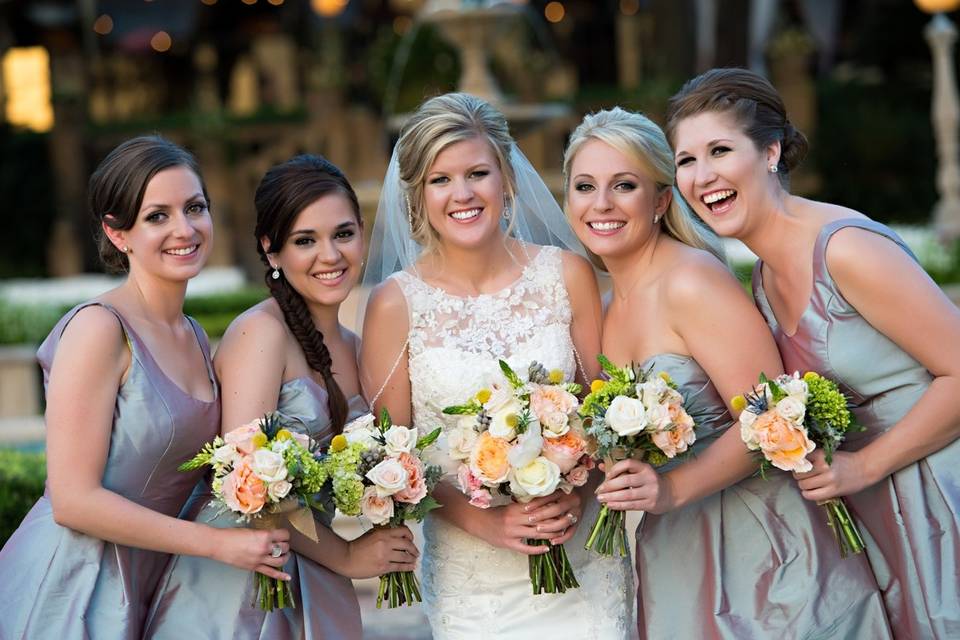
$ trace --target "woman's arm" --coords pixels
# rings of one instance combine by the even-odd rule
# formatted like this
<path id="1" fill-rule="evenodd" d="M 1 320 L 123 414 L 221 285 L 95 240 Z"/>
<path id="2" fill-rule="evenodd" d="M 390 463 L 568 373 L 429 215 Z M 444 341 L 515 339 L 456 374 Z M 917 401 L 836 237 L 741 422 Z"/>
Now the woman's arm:
<path id="1" fill-rule="evenodd" d="M 285 531 L 242 531 L 223 530 L 161 514 L 127 499 L 103 487 L 101 483 L 109 449 L 116 394 L 130 362 L 130 357 L 120 325 L 112 313 L 102 307 L 92 306 L 79 311 L 65 329 L 58 346 L 49 379 L 46 410 L 48 482 L 54 519 L 59 524 L 109 542 L 161 552 L 208 557 L 273 577 L 290 578 L 276 569 L 285 562 L 288 536 Z M 273 543 L 280 543 L 284 553 L 280 558 L 270 558 Z"/>
<path id="2" fill-rule="evenodd" d="M 705 255 L 689 261 L 671 273 L 664 289 L 671 325 L 691 355 L 707 374 L 733 415 L 729 402 L 732 397 L 754 387 L 761 371 L 772 377 L 782 373 L 782 364 L 772 335 L 756 308 L 733 276 L 716 260 Z M 648 465 L 631 460 L 618 462 L 608 473 L 608 478 L 600 488 L 600 498 L 615 509 L 636 509 L 661 513 L 684 506 L 736 483 L 756 470 L 757 463 L 740 438 L 739 429 L 734 425 L 697 457 L 660 476 Z"/>
<path id="3" fill-rule="evenodd" d="M 600 369 L 597 357 L 601 348 L 602 313 L 599 293 L 596 279 L 592 267 L 588 261 L 578 255 L 568 252 L 563 252 L 563 277 L 570 301 L 572 314 L 570 332 L 579 360 L 576 378 L 586 387 L 599 375 Z"/>
<path id="4" fill-rule="evenodd" d="M 818 501 L 858 492 L 900 469 L 945 447 L 960 436 L 960 319 L 960 312 L 914 260 L 889 239 L 864 229 L 849 228 L 838 231 L 828 244 L 826 257 L 828 269 L 844 298 L 872 325 L 925 367 L 934 378 L 926 392 L 896 425 L 856 452 L 837 451 L 829 467 L 819 452 L 810 455 L 815 468 L 807 474 L 797 474 L 805 498 Z"/>

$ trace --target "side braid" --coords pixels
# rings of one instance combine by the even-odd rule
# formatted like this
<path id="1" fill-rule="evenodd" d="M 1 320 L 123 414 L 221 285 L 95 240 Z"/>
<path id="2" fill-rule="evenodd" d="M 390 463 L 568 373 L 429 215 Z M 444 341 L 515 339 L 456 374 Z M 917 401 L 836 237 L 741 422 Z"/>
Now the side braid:
<path id="1" fill-rule="evenodd" d="M 335 434 L 341 433 L 345 424 L 349 409 L 348 404 L 343 392 L 333 376 L 331 355 L 323 339 L 323 334 L 316 328 L 308 308 L 301 295 L 289 285 L 285 277 L 274 280 L 268 273 L 265 279 L 272 296 L 278 303 L 287 324 L 300 346 L 310 367 L 321 374 L 326 388 L 332 426 Z"/>

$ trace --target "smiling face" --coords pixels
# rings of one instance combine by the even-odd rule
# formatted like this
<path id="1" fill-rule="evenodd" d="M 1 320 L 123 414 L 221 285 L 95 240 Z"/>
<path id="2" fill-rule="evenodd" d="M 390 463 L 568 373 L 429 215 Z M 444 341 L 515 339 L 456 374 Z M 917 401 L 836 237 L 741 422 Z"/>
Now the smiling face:
<path id="1" fill-rule="evenodd" d="M 339 305 L 359 280 L 364 250 L 363 234 L 351 203 L 342 193 L 334 192 L 323 196 L 306 207 L 298 214 L 287 237 L 277 252 L 268 254 L 270 265 L 281 269 L 288 283 L 309 303 L 327 306 Z M 265 251 L 270 242 L 262 237 L 261 243 Z"/>
<path id="2" fill-rule="evenodd" d="M 676 126 L 675 133 L 677 184 L 683 196 L 695 211 L 719 236 L 743 237 L 769 207 L 772 197 L 779 189 L 778 178 L 767 169 L 779 161 L 780 144 L 776 143 L 760 150 L 728 113 L 711 111 L 697 114 L 681 120 Z"/>
<path id="3" fill-rule="evenodd" d="M 602 258 L 614 258 L 633 252 L 656 235 L 658 226 L 652 219 L 663 215 L 670 203 L 671 194 L 669 189 L 659 187 L 639 162 L 600 140 L 592 139 L 585 143 L 575 155 L 570 166 L 570 176 L 567 194 L 567 215 L 572 227 L 583 244 L 591 251 Z"/>
<path id="4" fill-rule="evenodd" d="M 504 203 L 504 180 L 495 154 L 487 141 L 478 136 L 449 145 L 440 152 L 427 173 L 423 188 L 423 201 L 429 224 L 436 232 L 442 245 L 450 245 L 465 248 L 484 247 L 501 233 L 499 225 Z"/>
<path id="5" fill-rule="evenodd" d="M 213 230 L 211 217 L 200 179 L 191 169 L 183 166 L 176 166 L 157 172 L 148 182 L 133 226 L 126 230 L 114 230 L 104 225 L 104 230 L 117 248 L 128 247 L 131 273 L 146 272 L 167 280 L 185 281 L 197 274 L 205 264 L 211 250 Z"/>

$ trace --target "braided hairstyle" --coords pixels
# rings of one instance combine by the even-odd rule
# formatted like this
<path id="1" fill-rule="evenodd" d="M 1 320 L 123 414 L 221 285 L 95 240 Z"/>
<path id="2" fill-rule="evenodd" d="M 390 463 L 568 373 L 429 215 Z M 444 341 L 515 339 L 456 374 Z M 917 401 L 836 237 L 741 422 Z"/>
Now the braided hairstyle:
<path id="1" fill-rule="evenodd" d="M 808 142 L 805 136 L 790 123 L 781 96 L 767 79 L 752 71 L 736 68 L 716 68 L 708 71 L 688 81 L 668 102 L 666 131 L 669 139 L 674 143 L 677 124 L 682 120 L 704 112 L 730 113 L 759 150 L 777 141 L 781 142 L 781 155 L 777 166 L 779 179 L 782 186 L 787 187 L 789 183 L 789 173 L 801 163 L 808 150 Z"/>
<path id="2" fill-rule="evenodd" d="M 304 209 L 322 197 L 334 193 L 342 194 L 351 204 L 358 223 L 363 225 L 357 196 L 344 174 L 334 165 L 323 157 L 315 155 L 300 155 L 269 169 L 258 186 L 255 196 L 257 219 L 255 233 L 257 251 L 266 267 L 265 280 L 271 294 L 280 307 L 287 325 L 299 344 L 310 368 L 321 375 L 326 388 L 332 425 L 335 433 L 340 433 L 346 421 L 348 410 L 347 400 L 333 376 L 331 356 L 321 333 L 316 327 L 304 298 L 287 280 L 282 274 L 275 280 L 266 254 L 278 252 L 287 240 L 297 217 Z M 268 246 L 265 250 L 260 241 L 266 237 Z"/>

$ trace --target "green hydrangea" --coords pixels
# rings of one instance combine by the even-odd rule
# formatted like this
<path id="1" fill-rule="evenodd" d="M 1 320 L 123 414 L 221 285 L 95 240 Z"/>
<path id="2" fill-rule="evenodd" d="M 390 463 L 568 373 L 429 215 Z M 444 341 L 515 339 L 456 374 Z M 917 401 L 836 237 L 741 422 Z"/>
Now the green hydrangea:
<path id="1" fill-rule="evenodd" d="M 335 503 L 338 509 L 344 514 L 350 516 L 360 515 L 360 504 L 364 491 L 364 486 L 360 477 L 355 473 L 338 468 L 332 475 L 332 485 Z"/>
<path id="2" fill-rule="evenodd" d="M 808 374 L 803 377 L 808 386 L 809 394 L 806 411 L 809 416 L 819 424 L 824 426 L 829 425 L 833 431 L 842 434 L 849 430 L 851 425 L 851 415 L 847 407 L 847 399 L 840 391 L 836 383 L 831 380 L 815 374 Z"/>

